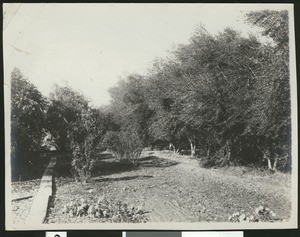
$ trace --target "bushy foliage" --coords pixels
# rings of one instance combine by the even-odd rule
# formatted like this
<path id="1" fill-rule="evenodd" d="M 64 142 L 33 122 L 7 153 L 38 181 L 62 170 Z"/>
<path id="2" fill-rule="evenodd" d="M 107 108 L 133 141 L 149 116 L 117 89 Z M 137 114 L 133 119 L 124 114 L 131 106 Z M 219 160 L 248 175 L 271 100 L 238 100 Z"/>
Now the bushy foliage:
<path id="1" fill-rule="evenodd" d="M 77 201 L 73 201 L 64 206 L 62 213 L 69 215 L 70 217 L 83 216 L 87 216 L 99 219 L 106 222 L 114 222 L 121 223 L 119 222 L 138 223 L 144 223 L 147 221 L 147 217 L 145 215 L 145 211 L 139 208 L 132 206 L 127 205 L 127 204 L 120 201 L 117 202 L 109 200 L 102 196 L 98 200 L 96 203 L 89 203 L 84 199 Z"/>
<path id="2" fill-rule="evenodd" d="M 130 123 L 138 124 L 138 132 L 143 141 L 143 145 L 163 140 L 169 143 L 171 148 L 176 152 L 189 147 L 192 156 L 198 155 L 201 159 L 201 163 L 207 166 L 241 164 L 256 164 L 273 170 L 286 168 L 290 163 L 291 135 L 290 106 L 288 16 L 286 11 L 257 11 L 246 14 L 246 22 L 262 27 L 262 35 L 273 38 L 273 43 L 263 42 L 257 37 L 253 35 L 245 36 L 235 30 L 228 28 L 216 35 L 209 34 L 203 27 L 199 27 L 191 38 L 189 43 L 176 47 L 168 58 L 156 60 L 146 76 L 131 75 L 112 90 L 112 110 L 118 120 L 124 120 L 120 123 L 124 128 Z M 140 134 L 147 134 L 147 140 Z"/>
<path id="3" fill-rule="evenodd" d="M 119 132 L 113 131 L 108 131 L 105 135 L 105 136 L 103 140 L 103 144 L 107 150 L 113 153 L 116 158 L 120 161 L 124 156 L 125 152 L 125 149 L 123 148 L 123 144 L 121 140 L 121 136 L 120 136 Z"/>
<path id="4" fill-rule="evenodd" d="M 129 128 L 116 132 L 110 132 L 106 133 L 104 140 L 105 147 L 110 151 L 114 153 L 115 157 L 121 161 L 121 160 L 125 161 L 129 161 L 136 165 L 137 163 L 143 148 L 143 145 L 140 137 L 138 133 L 134 128 L 134 127 Z"/>
<path id="5" fill-rule="evenodd" d="M 139 135 L 137 131 L 131 128 L 132 129 L 127 129 L 120 132 L 120 136 L 122 145 L 122 147 L 124 150 L 124 157 L 125 159 L 130 161 L 135 165 L 136 165 L 141 154 L 143 147 L 143 145 Z"/>
<path id="6" fill-rule="evenodd" d="M 262 34 L 265 36 L 269 36 L 270 37 L 274 40 L 278 47 L 284 47 L 283 51 L 284 50 L 287 50 L 286 54 L 287 53 L 288 53 L 287 47 L 289 42 L 289 28 L 288 24 L 289 20 L 288 15 L 288 11 L 284 10 L 280 11 L 268 10 L 264 10 L 260 11 L 252 11 L 246 14 L 246 21 L 247 21 L 252 24 L 255 25 L 259 26 L 263 28 Z"/>
<path id="7" fill-rule="evenodd" d="M 72 168 L 72 172 L 77 180 L 85 182 L 90 178 L 96 161 L 99 154 L 103 149 L 101 145 L 102 140 L 105 132 L 103 121 L 104 121 L 102 114 L 98 110 L 89 108 L 89 109 L 82 111 L 80 116 L 73 122 L 71 124 L 68 133 L 68 138 L 70 142 L 70 147 L 72 151 L 73 157 L 71 164 Z"/>
<path id="8" fill-rule="evenodd" d="M 46 100 L 33 84 L 27 81 L 27 80 L 22 74 L 19 69 L 15 68 L 12 72 L 11 77 L 11 146 L 11 155 L 13 171 L 13 175 L 20 175 L 21 170 L 19 169 L 25 168 L 29 160 L 28 153 L 40 150 L 43 134 L 43 130 L 45 126 L 45 118 Z"/>
<path id="9" fill-rule="evenodd" d="M 266 50 L 261 52 L 265 59 L 261 63 L 261 75 L 256 81 L 255 87 L 256 93 L 252 104 L 250 108 L 255 112 L 247 124 L 247 132 L 251 135 L 256 134 L 256 139 L 261 144 L 259 147 L 263 154 L 264 159 L 268 161 L 269 169 L 276 170 L 277 168 L 286 169 L 290 169 L 291 161 L 291 156 L 290 152 L 291 144 L 291 113 L 289 71 L 289 38 L 288 15 L 288 11 L 274 11 L 264 10 L 266 11 L 252 12 L 246 15 L 247 21 L 263 28 L 263 35 L 271 37 L 275 41 L 275 46 L 270 47 Z"/>
<path id="10" fill-rule="evenodd" d="M 146 98 L 147 82 L 143 76 L 133 74 L 130 75 L 124 80 L 119 81 L 118 85 L 110 89 L 110 94 L 112 98 L 110 106 L 110 110 L 114 117 L 115 122 L 124 130 L 130 127 L 134 126 L 134 129 L 138 134 L 141 143 L 145 146 L 149 146 L 151 141 L 151 137 L 149 133 L 149 127 L 150 119 L 152 115 L 152 111 L 148 105 L 148 99 Z"/>
<path id="11" fill-rule="evenodd" d="M 50 103 L 47 112 L 47 128 L 55 138 L 55 142 L 60 150 L 70 150 L 70 144 L 68 138 L 68 130 L 73 122 L 80 118 L 82 111 L 89 109 L 89 101 L 85 97 L 85 96 L 68 86 L 62 86 L 54 85 L 54 89 L 50 94 Z"/>

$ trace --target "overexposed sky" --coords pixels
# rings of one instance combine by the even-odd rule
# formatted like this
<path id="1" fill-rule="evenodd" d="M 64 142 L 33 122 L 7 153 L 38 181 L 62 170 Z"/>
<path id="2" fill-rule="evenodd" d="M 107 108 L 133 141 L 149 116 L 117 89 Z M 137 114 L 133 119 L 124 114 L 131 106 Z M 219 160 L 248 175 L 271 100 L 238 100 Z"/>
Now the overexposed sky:
<path id="1" fill-rule="evenodd" d="M 257 31 L 244 23 L 242 17 L 248 10 L 273 9 L 289 9 L 288 5 L 212 4 L 20 4 L 4 4 L 4 31 L 3 35 L 5 79 L 9 80 L 12 68 L 18 67 L 22 72 L 46 97 L 51 90 L 54 83 L 62 85 L 67 81 L 70 86 L 86 95 L 96 106 L 107 104 L 110 98 L 107 90 L 116 84 L 119 79 L 131 73 L 146 73 L 151 64 L 156 57 L 165 57 L 172 46 L 181 43 L 187 43 L 197 25 L 202 24 L 210 32 L 214 34 L 229 26 L 244 33 Z"/>

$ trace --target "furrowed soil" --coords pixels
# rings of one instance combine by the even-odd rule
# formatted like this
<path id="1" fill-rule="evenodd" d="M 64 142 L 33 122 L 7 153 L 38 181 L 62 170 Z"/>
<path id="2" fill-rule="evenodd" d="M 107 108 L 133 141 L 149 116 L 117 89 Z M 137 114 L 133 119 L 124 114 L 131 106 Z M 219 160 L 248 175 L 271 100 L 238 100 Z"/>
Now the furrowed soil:
<path id="1" fill-rule="evenodd" d="M 228 216 L 238 211 L 244 210 L 247 216 L 253 214 L 255 209 L 260 206 L 268 207 L 278 215 L 281 219 L 286 220 L 290 218 L 291 204 L 291 184 L 290 175 L 278 172 L 274 174 L 263 171 L 251 170 L 247 168 L 237 167 L 210 169 L 200 167 L 198 161 L 187 156 L 176 155 L 168 151 L 144 151 L 137 167 L 116 161 L 110 153 L 102 154 L 91 180 L 86 184 L 75 182 L 69 171 L 70 157 L 64 156 L 59 157 L 55 174 L 55 193 L 48 216 L 48 223 L 100 222 L 99 219 L 88 216 L 71 217 L 61 213 L 63 208 L 67 203 L 83 198 L 89 202 L 96 202 L 99 196 L 104 195 L 107 199 L 121 201 L 130 205 L 141 208 L 147 212 L 148 222 L 221 222 L 228 221 Z"/>

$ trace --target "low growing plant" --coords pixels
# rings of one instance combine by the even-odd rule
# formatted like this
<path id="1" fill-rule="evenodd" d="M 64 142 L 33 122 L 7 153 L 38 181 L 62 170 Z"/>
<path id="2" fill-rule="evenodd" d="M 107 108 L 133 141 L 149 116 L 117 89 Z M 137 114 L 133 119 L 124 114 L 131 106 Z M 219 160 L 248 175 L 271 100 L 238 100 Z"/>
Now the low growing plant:
<path id="1" fill-rule="evenodd" d="M 255 210 L 253 213 L 253 214 L 247 216 L 244 210 L 239 211 L 241 212 L 236 212 L 229 216 L 228 219 L 231 222 L 270 222 L 281 221 L 281 219 L 277 217 L 277 215 L 269 208 L 261 206 L 257 207 L 259 208 L 255 208 Z"/>
<path id="2" fill-rule="evenodd" d="M 77 201 L 72 201 L 64 206 L 62 213 L 63 213 L 72 217 L 78 217 L 87 216 L 101 219 L 107 221 L 113 222 L 117 222 L 142 223 L 148 220 L 145 214 L 146 212 L 140 208 L 128 205 L 119 201 L 116 202 L 109 200 L 102 196 L 98 200 L 96 203 L 89 203 L 84 199 Z"/>

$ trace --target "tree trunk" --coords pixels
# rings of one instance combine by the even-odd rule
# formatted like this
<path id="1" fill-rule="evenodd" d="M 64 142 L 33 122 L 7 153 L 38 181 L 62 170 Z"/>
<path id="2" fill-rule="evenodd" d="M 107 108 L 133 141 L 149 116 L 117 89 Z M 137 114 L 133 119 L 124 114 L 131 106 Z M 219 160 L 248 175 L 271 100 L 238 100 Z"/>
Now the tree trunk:
<path id="1" fill-rule="evenodd" d="M 270 157 L 267 157 L 268 165 L 268 169 L 271 170 L 272 170 L 272 166 L 271 162 Z"/>
<path id="2" fill-rule="evenodd" d="M 192 151 L 192 157 L 195 157 L 196 151 L 196 145 L 194 144 Z"/>
<path id="3" fill-rule="evenodd" d="M 275 171 L 277 170 L 277 168 L 278 156 L 276 153 L 274 160 L 273 166 L 272 170 Z"/>
<path id="4" fill-rule="evenodd" d="M 210 148 L 208 148 L 207 151 L 206 157 L 209 157 L 210 155 Z"/>
<path id="5" fill-rule="evenodd" d="M 226 157 L 229 162 L 231 158 L 231 151 L 230 144 L 227 140 L 226 145 L 226 150 L 225 148 L 226 153 Z"/>
<path id="6" fill-rule="evenodd" d="M 176 149 L 173 143 L 170 142 L 169 145 L 169 149 L 172 149 L 174 154 L 176 154 Z"/>
<path id="7" fill-rule="evenodd" d="M 266 159 L 267 157 L 268 165 L 268 169 L 271 171 L 276 171 L 277 169 L 278 156 L 277 154 L 273 154 L 274 156 L 274 161 L 272 165 L 271 155 L 269 155 L 265 154 Z"/>
<path id="8" fill-rule="evenodd" d="M 271 156 L 270 152 L 268 148 L 264 148 L 266 149 L 263 151 L 263 158 L 267 160 L 268 164 L 268 169 L 271 170 L 272 170 L 272 163 L 270 158 Z"/>
<path id="9" fill-rule="evenodd" d="M 196 149 L 196 145 L 194 144 L 193 143 L 191 139 L 189 139 L 190 143 L 191 151 L 191 157 L 194 158 L 195 157 Z"/>

